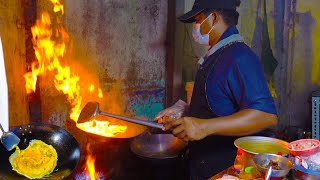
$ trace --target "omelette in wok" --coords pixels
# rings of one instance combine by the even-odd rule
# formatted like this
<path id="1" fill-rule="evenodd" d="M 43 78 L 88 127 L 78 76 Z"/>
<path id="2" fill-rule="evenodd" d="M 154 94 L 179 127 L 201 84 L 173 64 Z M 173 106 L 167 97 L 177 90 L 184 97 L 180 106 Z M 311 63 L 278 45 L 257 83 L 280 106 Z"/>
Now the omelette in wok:
<path id="1" fill-rule="evenodd" d="M 29 146 L 24 150 L 20 150 L 18 146 L 16 146 L 16 150 L 9 158 L 9 160 L 11 164 L 14 171 L 29 178 L 30 179 L 34 179 L 41 178 L 48 175 L 53 172 L 57 164 L 58 156 L 57 152 L 56 151 L 53 147 L 53 146 L 47 144 L 40 140 L 34 140 L 30 141 Z"/>

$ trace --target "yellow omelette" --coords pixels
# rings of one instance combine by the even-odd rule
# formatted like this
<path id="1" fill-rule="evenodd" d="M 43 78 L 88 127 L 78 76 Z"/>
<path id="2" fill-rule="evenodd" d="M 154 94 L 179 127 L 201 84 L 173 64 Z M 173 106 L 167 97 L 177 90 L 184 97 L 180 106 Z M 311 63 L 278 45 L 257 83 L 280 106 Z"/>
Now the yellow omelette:
<path id="1" fill-rule="evenodd" d="M 24 150 L 20 150 L 18 146 L 16 146 L 16 150 L 9 158 L 9 160 L 11 164 L 14 171 L 29 178 L 30 179 L 34 179 L 41 178 L 52 173 L 55 168 L 57 164 L 58 156 L 56 151 L 53 147 L 53 146 L 47 144 L 40 140 L 34 140 L 30 141 L 29 146 Z"/>

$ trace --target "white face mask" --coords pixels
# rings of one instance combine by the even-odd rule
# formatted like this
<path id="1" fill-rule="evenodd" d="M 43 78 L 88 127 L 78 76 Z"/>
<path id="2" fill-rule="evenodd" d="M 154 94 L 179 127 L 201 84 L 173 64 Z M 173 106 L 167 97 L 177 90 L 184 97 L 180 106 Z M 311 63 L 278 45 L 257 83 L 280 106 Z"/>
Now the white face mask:
<path id="1" fill-rule="evenodd" d="M 200 26 L 211 16 L 213 15 L 209 15 L 203 22 L 194 24 L 193 28 L 193 32 L 192 34 L 195 41 L 202 45 L 209 45 L 209 34 L 212 30 L 214 26 L 214 24 L 211 28 L 210 31 L 206 34 L 201 34 L 200 30 Z"/>

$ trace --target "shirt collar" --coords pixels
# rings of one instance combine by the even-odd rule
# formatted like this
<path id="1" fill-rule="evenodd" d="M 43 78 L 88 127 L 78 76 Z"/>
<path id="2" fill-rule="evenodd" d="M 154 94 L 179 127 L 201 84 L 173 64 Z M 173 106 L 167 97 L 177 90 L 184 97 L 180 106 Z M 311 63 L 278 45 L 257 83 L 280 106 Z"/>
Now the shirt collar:
<path id="1" fill-rule="evenodd" d="M 201 57 L 198 63 L 200 64 L 204 64 L 203 63 L 207 58 L 208 57 L 221 48 L 231 43 L 238 42 L 243 42 L 244 40 L 244 38 L 243 37 L 239 35 L 239 31 L 237 30 L 236 26 L 230 26 L 222 35 L 217 43 L 210 49 L 209 49 L 205 55 L 206 56 Z"/>
<path id="2" fill-rule="evenodd" d="M 239 32 L 236 26 L 231 26 L 227 28 L 227 29 L 222 35 L 218 41 L 218 42 L 234 34 L 239 34 Z"/>

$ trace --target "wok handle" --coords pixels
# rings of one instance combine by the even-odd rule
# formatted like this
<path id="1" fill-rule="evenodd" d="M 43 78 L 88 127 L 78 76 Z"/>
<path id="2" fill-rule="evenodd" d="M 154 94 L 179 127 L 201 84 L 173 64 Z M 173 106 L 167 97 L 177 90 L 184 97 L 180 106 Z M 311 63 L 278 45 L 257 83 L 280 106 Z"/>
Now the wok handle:
<path id="1" fill-rule="evenodd" d="M 156 128 L 162 129 L 164 128 L 163 124 L 142 120 L 131 118 L 121 116 L 117 115 L 104 112 L 99 112 L 99 114 L 115 118 L 130 122 L 137 124 L 143 125 Z"/>

